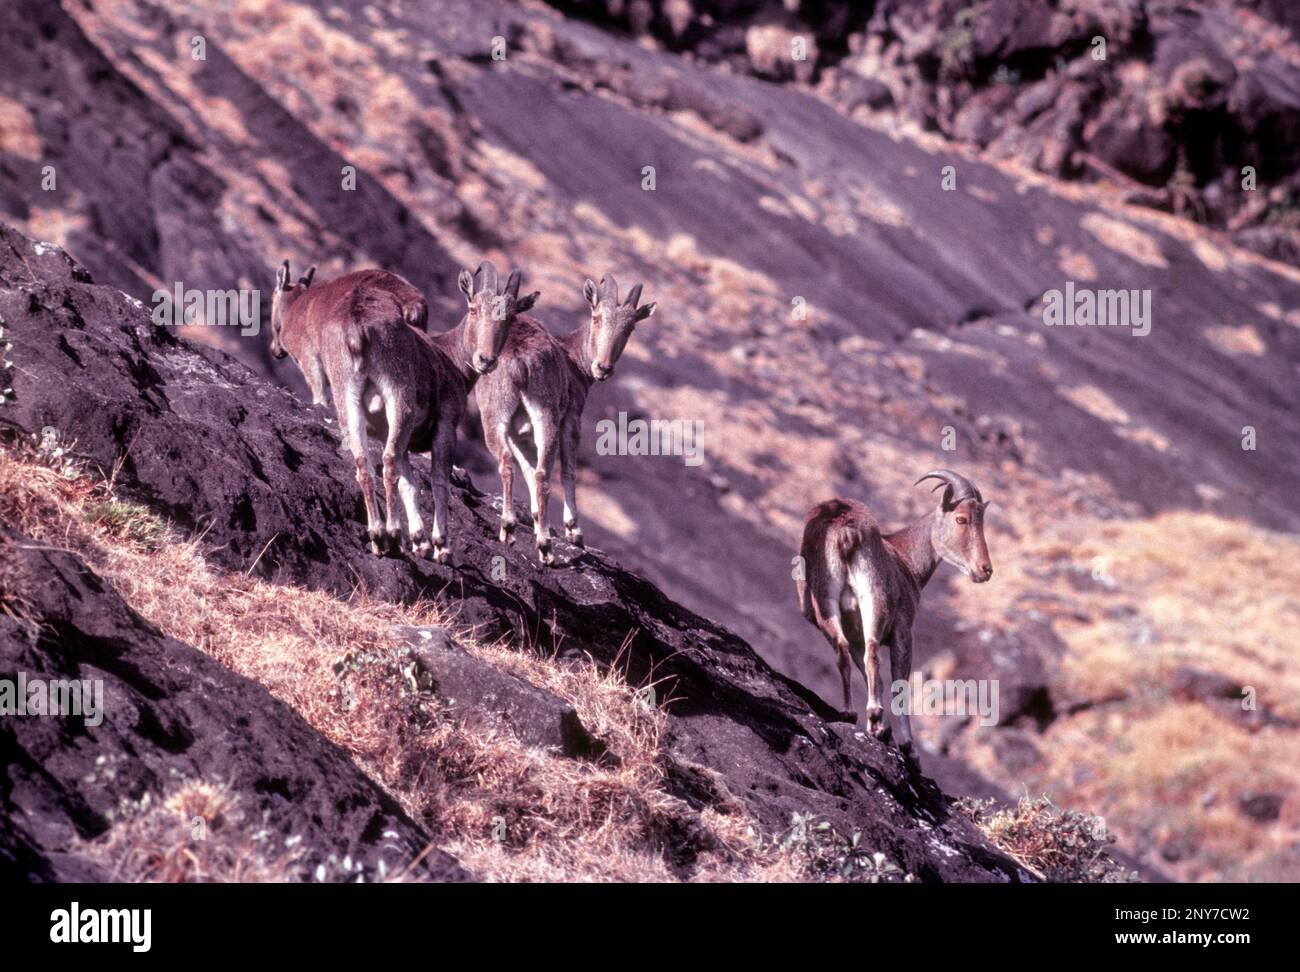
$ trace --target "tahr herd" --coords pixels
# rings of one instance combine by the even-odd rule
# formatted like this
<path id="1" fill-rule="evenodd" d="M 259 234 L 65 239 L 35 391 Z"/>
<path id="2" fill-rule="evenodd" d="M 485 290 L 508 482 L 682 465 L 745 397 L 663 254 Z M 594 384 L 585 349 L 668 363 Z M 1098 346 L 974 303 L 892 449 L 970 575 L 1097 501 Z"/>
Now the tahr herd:
<path id="1" fill-rule="evenodd" d="M 636 284 L 621 298 L 613 275 L 583 281 L 581 292 L 590 311 L 572 331 L 558 338 L 529 314 L 541 294 L 520 295 L 522 273 L 515 268 L 503 284 L 490 261 L 460 272 L 457 284 L 468 308 L 456 327 L 441 333 L 428 333 L 428 303 L 419 289 L 397 274 L 377 269 L 357 271 L 314 285 L 314 267 L 294 283 L 287 259 L 279 268 L 272 300 L 272 356 L 294 358 L 317 403 L 324 403 L 327 384 L 343 437 L 352 454 L 366 510 L 368 543 L 373 554 L 398 554 L 401 548 L 400 498 L 410 551 L 446 564 L 450 560 L 448 513 L 453 450 L 470 392 L 474 390 L 488 450 L 496 460 L 502 484 L 500 540 L 514 542 L 513 467 L 517 461 L 527 485 L 538 553 L 543 566 L 554 563 L 547 517 L 551 473 L 559 453 L 566 540 L 583 546 L 576 505 L 576 465 L 583 409 L 593 382 L 609 380 L 637 324 L 655 314 L 655 302 L 641 304 L 642 284 Z M 807 515 L 795 571 L 800 610 L 835 649 L 846 709 L 851 709 L 851 668 L 857 666 L 867 684 L 867 731 L 885 739 L 878 650 L 889 646 L 893 680 L 907 680 L 911 669 L 912 629 L 922 589 L 943 560 L 981 584 L 994 573 L 982 529 L 986 504 L 977 486 L 961 475 L 941 468 L 922 475 L 943 490 L 937 506 L 911 525 L 887 535 L 862 502 L 835 498 L 816 505 Z M 410 452 L 430 453 L 434 511 L 427 538 L 410 459 Z M 380 517 L 366 446 L 371 435 L 383 442 L 384 521 Z M 916 762 L 909 717 L 900 715 L 895 739 L 909 760 Z"/>

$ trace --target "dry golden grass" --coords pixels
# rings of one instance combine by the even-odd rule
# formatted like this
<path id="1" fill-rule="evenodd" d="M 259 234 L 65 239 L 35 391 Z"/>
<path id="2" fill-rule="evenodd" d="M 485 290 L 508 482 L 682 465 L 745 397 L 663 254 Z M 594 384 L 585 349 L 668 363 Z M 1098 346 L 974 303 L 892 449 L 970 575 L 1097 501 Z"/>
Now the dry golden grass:
<path id="1" fill-rule="evenodd" d="M 64 463 L 52 469 L 48 451 L 0 447 L 0 518 L 38 541 L 71 550 L 86 560 L 132 607 L 164 633 L 203 650 L 234 670 L 261 683 L 342 748 L 475 875 L 486 880 L 519 881 L 809 880 L 815 877 L 805 860 L 782 847 L 735 807 L 697 812 L 664 789 L 660 740 L 665 716 L 644 703 L 633 686 L 591 662 L 564 664 L 500 644 L 463 643 L 472 653 L 571 702 L 586 726 L 605 743 L 614 758 L 586 762 L 524 745 L 509 732 L 476 720 L 472 731 L 433 696 L 415 691 L 400 671 L 407 657 L 393 630 L 398 625 L 439 625 L 447 619 L 432 605 L 399 606 L 356 595 L 349 599 L 264 582 L 207 565 L 198 542 L 179 537 L 157 518 Z M 138 806 L 87 852 L 127 880 L 281 880 L 293 873 L 294 860 L 263 856 L 227 791 L 206 781 L 190 781 L 160 806 Z M 186 836 L 196 816 L 221 823 L 221 838 L 199 854 Z M 0 572 L 0 609 L 20 614 L 25 579 Z"/>
<path id="2" fill-rule="evenodd" d="M 1243 683 L 1259 686 L 1261 699 L 1291 719 L 1300 718 L 1300 673 L 1293 664 L 1289 638 L 1300 622 L 1300 538 L 1255 528 L 1248 524 L 1207 514 L 1175 513 L 1146 521 L 1109 523 L 1081 533 L 1072 555 L 1076 564 L 1086 564 L 1112 582 L 1119 595 L 1139 602 L 1134 606 L 1159 640 L 1147 650 L 1131 652 L 1129 666 L 1163 671 L 1176 664 L 1219 665 Z M 1100 615 L 1103 602 L 1114 600 L 1102 589 L 1093 594 Z"/>
<path id="3" fill-rule="evenodd" d="M 1152 862 L 1184 880 L 1279 879 L 1276 862 L 1300 850 L 1300 692 L 1290 635 L 1300 627 L 1300 539 L 1209 514 L 1178 512 L 1145 520 L 1071 521 L 1026 531 L 1013 557 L 998 557 L 998 583 L 985 592 L 954 584 L 954 605 L 961 616 L 1003 625 L 1030 600 L 1047 615 L 1066 649 L 1050 688 L 1061 714 L 1035 742 L 1043 758 L 1039 764 L 1010 774 L 994 757 L 991 733 L 967 734 L 954 753 L 988 776 L 1100 814 L 1129 850 L 1153 847 L 1163 852 Z M 1169 688 L 1180 665 L 1220 673 L 1256 691 L 1256 705 L 1284 721 L 1262 726 L 1232 718 L 1230 701 L 1216 707 L 1174 695 Z M 1284 799 L 1279 821 L 1254 822 L 1239 810 L 1239 800 L 1252 793 L 1277 793 Z"/>
<path id="4" fill-rule="evenodd" d="M 1103 244 L 1116 252 L 1145 266 L 1165 269 L 1168 264 L 1156 237 L 1121 219 L 1092 212 L 1081 218 L 1080 226 L 1095 237 Z"/>
<path id="5" fill-rule="evenodd" d="M 35 120 L 28 109 L 22 104 L 7 97 L 0 96 L 0 142 L 6 145 L 6 149 L 21 158 L 33 162 L 41 160 L 42 143 L 36 128 Z"/>
<path id="6" fill-rule="evenodd" d="M 174 789 L 166 799 L 156 802 L 147 795 L 133 807 L 124 807 L 121 821 L 99 840 L 78 842 L 84 856 L 101 864 L 110 880 L 126 882 L 289 882 L 298 878 L 301 847 L 272 847 L 271 832 L 246 817 L 236 796 L 225 785 L 189 780 Z"/>
<path id="7" fill-rule="evenodd" d="M 1204 335 L 1219 351 L 1230 356 L 1248 355 L 1262 358 L 1268 351 L 1268 346 L 1255 327 L 1250 325 L 1243 325 L 1238 327 L 1220 326 L 1206 328 Z"/>

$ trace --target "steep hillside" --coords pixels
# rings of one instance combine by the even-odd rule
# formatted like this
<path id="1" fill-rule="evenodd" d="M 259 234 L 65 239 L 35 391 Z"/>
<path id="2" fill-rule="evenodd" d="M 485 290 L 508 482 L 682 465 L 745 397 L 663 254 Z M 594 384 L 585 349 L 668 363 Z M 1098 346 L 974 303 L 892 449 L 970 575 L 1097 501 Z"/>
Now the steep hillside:
<path id="1" fill-rule="evenodd" d="M 370 556 L 363 545 L 350 469 L 320 411 L 307 407 L 218 351 L 197 347 L 152 324 L 146 309 L 114 288 L 97 285 L 63 251 L 2 228 L 0 311 L 12 349 L 13 393 L 0 417 L 10 442 L 66 443 L 59 459 L 84 464 L 112 481 L 114 502 L 133 503 L 198 541 L 189 558 L 246 577 L 388 602 L 436 597 L 448 622 L 484 644 L 503 637 L 519 651 L 540 652 L 551 666 L 597 664 L 634 688 L 651 686 L 650 707 L 665 714 L 654 774 L 664 792 L 694 813 L 663 817 L 674 826 L 656 839 L 680 876 L 692 876 L 699 856 L 720 851 L 721 837 L 700 819 L 712 814 L 748 822 L 755 843 L 784 834 L 800 819 L 822 823 L 887 860 L 899 879 L 1019 881 L 1032 874 L 994 848 L 930 781 L 910 775 L 899 754 L 843 722 L 811 693 L 775 672 L 736 636 L 670 601 L 653 586 L 600 554 L 569 549 L 565 570 L 543 571 L 524 553 L 499 544 L 486 498 L 468 484 L 454 490 L 453 566 Z M 5 670 L 106 677 L 106 729 L 85 728 L 86 752 L 108 754 L 123 778 L 105 772 L 104 793 L 85 804 L 72 785 L 85 768 L 78 734 L 50 740 L 46 721 L 8 719 L 0 728 L 0 747 L 8 753 L 4 845 L 21 849 L 7 865 L 38 875 L 72 877 L 83 872 L 46 861 L 72 855 L 68 829 L 47 823 L 49 795 L 28 779 L 38 769 L 54 787 L 83 840 L 105 832 L 114 799 L 163 798 L 169 784 L 217 776 L 243 799 L 276 793 L 301 814 L 304 794 L 367 815 L 367 842 L 413 828 L 403 816 L 388 835 L 381 794 L 338 793 L 350 780 L 328 768 L 337 751 L 318 740 L 322 753 L 290 780 L 275 765 L 282 746 L 303 756 L 310 743 L 293 739 L 293 716 L 252 683 L 240 694 L 238 677 L 198 657 L 192 648 L 165 640 L 69 553 L 34 553 L 21 536 L 7 536 L 21 575 L 4 579 Z M 317 729 L 357 722 L 341 688 L 353 666 L 370 666 L 387 694 L 406 684 L 403 669 L 356 637 L 336 644 L 325 627 L 307 687 L 287 678 L 282 668 L 303 663 L 222 646 L 230 635 L 204 627 L 204 611 L 219 616 L 215 591 L 187 609 L 200 641 L 236 669 L 248 665 L 301 709 L 319 713 L 325 685 L 343 712 L 318 716 Z M 491 707 L 505 689 L 415 657 L 435 687 L 451 678 L 466 705 Z M 399 710 L 371 712 L 376 734 L 400 740 L 422 728 L 404 725 Z M 332 848 L 348 834 L 308 836 L 305 874 Z M 132 759 L 146 741 L 186 763 L 175 770 Z M 120 571 L 113 581 L 154 606 L 168 598 Z M 4 493 L 21 524 L 23 477 L 9 474 Z M 205 584 L 181 551 L 176 585 Z M 261 719 L 276 719 L 290 727 L 259 744 Z M 609 745 L 594 737 L 570 755 L 594 759 Z M 405 786 L 432 787 L 426 773 L 408 764 Z M 77 547 L 82 526 L 43 539 Z M 429 829 L 443 828 L 434 804 L 424 806 Z M 286 594 L 280 610 L 291 617 L 302 603 Z M 224 698 L 212 687 L 188 689 L 194 679 L 223 684 Z M 63 583 L 30 598 L 51 574 Z M 459 873 L 448 859 L 434 878 Z M 373 876 L 374 862 L 358 860 L 363 876 Z M 220 752 L 234 741 L 239 758 Z M 408 859 L 420 849 L 407 839 Z"/>
<path id="2" fill-rule="evenodd" d="M 1196 109 L 1229 132 L 1274 117 L 1277 137 L 1227 142 L 1189 162 L 1202 195 L 1249 151 L 1260 151 L 1265 192 L 1294 184 L 1294 45 L 1269 5 L 1218 4 L 1193 25 L 1167 4 L 1139 4 L 1109 37 L 1114 57 L 1080 79 L 1041 54 L 1058 21 L 1029 18 L 1009 37 L 998 4 L 938 4 L 935 25 L 893 3 L 845 21 L 837 4 L 802 5 L 822 50 L 806 79 L 777 56 L 766 71 L 749 27 L 799 28 L 777 5 L 626 4 L 636 20 L 609 24 L 602 4 L 236 2 L 193 12 L 138 0 L 19 4 L 17 22 L 0 40 L 4 58 L 0 203 L 27 234 L 66 245 L 100 280 L 144 301 L 155 287 L 268 287 L 283 256 L 328 273 L 379 263 L 429 290 L 436 328 L 454 321 L 453 269 L 483 256 L 521 267 L 542 296 L 538 317 L 559 332 L 578 322 L 581 277 L 613 270 L 626 285 L 640 279 L 661 309 L 634 337 L 614 381 L 596 389 L 588 406 L 579 498 L 589 541 L 684 605 L 745 638 L 773 668 L 834 701 L 839 688 L 829 651 L 796 611 L 790 568 L 804 511 L 833 493 L 861 497 L 891 525 L 922 512 L 929 497 L 911 483 L 933 466 L 958 467 L 996 501 L 987 530 L 997 578 L 976 590 L 942 570 L 928 591 L 916 642 L 926 674 L 1000 680 L 1003 704 L 998 728 L 939 717 L 920 726 L 934 773 L 952 791 L 1019 788 L 1084 798 L 1139 858 L 1188 878 L 1294 873 L 1300 793 L 1292 773 L 1296 713 L 1284 658 L 1296 618 L 1294 584 L 1267 565 L 1272 550 L 1293 550 L 1300 519 L 1291 484 L 1300 468 L 1300 273 L 1113 181 L 1081 185 L 1073 164 L 1044 165 L 1043 146 L 1100 154 L 1140 142 L 1161 160 L 1143 186 L 1167 189 L 1183 130 L 1154 115 L 1116 116 L 1110 102 L 1150 108 L 1168 95 L 1180 37 L 1198 50 L 1224 38 L 1237 75 L 1225 91 L 1264 96 Z M 427 581 L 420 569 L 327 554 L 355 532 L 355 489 L 337 470 L 315 492 L 327 516 L 285 502 L 275 473 L 248 473 L 241 430 L 250 429 L 291 466 L 334 442 L 315 420 L 283 429 L 265 413 L 206 389 L 192 405 L 215 461 L 198 473 L 170 459 L 167 441 L 126 461 L 144 498 L 188 529 L 206 525 L 232 567 L 258 561 L 267 577 L 411 599 Z M 554 615 L 577 647 L 608 658 L 634 626 L 678 647 L 642 581 L 577 563 L 544 581 L 533 578 L 527 540 L 508 554 L 508 592 L 471 572 L 431 575 L 466 598 L 465 619 L 544 640 Z M 1151 291 L 1152 329 L 1044 327 L 1042 296 L 1067 286 Z M 704 460 L 596 454 L 594 423 L 620 415 L 703 422 Z M 68 405 L 32 422 L 75 427 L 104 463 L 141 423 L 130 388 L 107 384 L 130 419 Z M 211 327 L 197 333 L 289 388 L 302 388 L 293 367 L 269 362 L 265 339 Z M 1181 668 L 1260 693 L 1262 716 L 1244 722 L 1178 681 Z M 471 422 L 459 459 L 484 494 L 497 487 Z M 1254 608 L 1247 641 L 1221 615 L 1197 616 L 1205 596 Z M 1087 3 L 1069 7 L 1069 64 L 1086 55 Z M 999 105 L 1014 93 L 1039 107 L 997 134 L 977 121 L 1012 117 Z M 1279 215 L 1264 251 L 1286 253 L 1295 229 Z M 487 530 L 492 500 L 467 491 L 468 515 Z M 463 530 L 461 553 L 487 555 L 477 530 Z M 45 164 L 58 171 L 58 189 L 38 190 Z M 356 166 L 356 190 L 342 189 L 342 166 Z M 890 88 L 889 100 L 862 87 L 864 77 Z M 1130 752 L 1145 738 L 1160 738 L 1159 752 Z M 1245 812 L 1261 794 L 1276 815 Z M 1211 223 L 1245 211 L 1224 201 Z M 962 8 L 968 35 L 948 36 Z"/>

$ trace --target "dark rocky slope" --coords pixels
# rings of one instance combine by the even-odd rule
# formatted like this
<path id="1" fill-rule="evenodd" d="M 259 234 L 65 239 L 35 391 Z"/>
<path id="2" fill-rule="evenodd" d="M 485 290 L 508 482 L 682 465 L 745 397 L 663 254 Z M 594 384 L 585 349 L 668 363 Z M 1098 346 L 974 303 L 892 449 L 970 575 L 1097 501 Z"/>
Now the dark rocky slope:
<path id="1" fill-rule="evenodd" d="M 988 845 L 969 823 L 950 812 L 943 794 L 928 780 L 910 776 L 897 753 L 841 722 L 815 695 L 772 670 L 739 637 L 669 601 L 657 588 L 596 552 L 562 547 L 564 567 L 542 572 L 524 550 L 498 545 L 491 507 L 471 485 L 453 490 L 453 567 L 370 556 L 362 547 L 359 494 L 323 411 L 307 407 L 220 352 L 190 344 L 152 324 L 145 309 L 116 289 L 98 285 L 59 248 L 34 243 L 5 227 L 0 255 L 0 312 L 11 336 L 14 398 L 3 409 L 8 434 L 30 435 L 50 425 L 76 444 L 77 455 L 105 470 L 116 468 L 119 488 L 191 532 L 201 532 L 214 562 L 275 580 L 347 593 L 360 583 L 372 595 L 399 600 L 434 594 L 461 609 L 460 620 L 487 635 L 504 634 L 516 643 L 584 653 L 624 669 L 635 684 L 653 677 L 670 715 L 665 768 L 675 792 L 695 805 L 742 806 L 774 833 L 789 826 L 794 814 L 816 814 L 882 852 L 904 870 L 927 880 L 1025 880 L 1029 875 Z M 162 738 L 205 740 L 193 758 L 225 743 L 239 748 L 250 780 L 273 771 L 278 746 L 259 757 L 243 730 L 197 718 L 187 722 L 178 703 Z M 151 651 L 192 660 L 194 651 L 158 640 L 119 607 L 115 612 L 140 634 L 112 633 L 122 665 L 143 666 Z M 124 716 L 110 724 L 121 736 L 91 735 L 97 750 L 123 754 L 144 746 L 129 734 L 147 732 L 154 721 Z M 92 626 L 97 601 L 53 600 L 47 618 L 65 632 Z M 66 787 L 58 754 L 78 741 L 71 733 L 36 759 Z M 41 811 L 21 804 L 8 826 L 36 827 Z M 17 668 L 22 642 L 5 640 L 6 668 Z M 269 704 L 264 692 L 250 684 L 248 698 Z M 172 669 L 170 685 L 186 681 L 184 670 Z"/>
<path id="2" fill-rule="evenodd" d="M 5 573 L 25 575 L 29 594 L 22 620 L 0 611 L 0 673 L 12 681 L 20 671 L 32 680 L 103 679 L 103 723 L 91 727 L 78 718 L 5 717 L 0 724 L 0 880 L 113 880 L 116 874 L 84 853 L 85 844 L 99 839 L 122 812 L 157 801 L 180 780 L 222 780 L 240 797 L 242 814 L 259 822 L 257 852 L 271 860 L 302 850 L 292 873 L 335 881 L 398 874 L 428 846 L 428 836 L 341 751 L 257 683 L 236 675 L 200 651 L 159 634 L 77 557 L 5 531 L 0 537 Z M 411 877 L 450 882 L 468 877 L 453 859 L 435 850 L 421 858 Z"/>
<path id="3" fill-rule="evenodd" d="M 1223 0 L 1195 5 L 1168 0 L 1072 0 L 875 0 L 871 2 L 683 2 L 679 0 L 553 0 L 554 7 L 611 27 L 654 37 L 669 48 L 769 80 L 817 84 L 842 110 L 884 109 L 929 130 L 1062 178 L 1112 181 L 1133 201 L 1231 229 L 1243 244 L 1280 257 L 1295 259 L 1296 202 L 1300 197 L 1300 96 L 1295 9 L 1277 1 Z M 1240 192 L 1241 167 L 1254 166 L 1260 182 L 1258 192 Z M 806 62 L 793 62 L 788 54 L 795 37 L 808 45 Z"/>

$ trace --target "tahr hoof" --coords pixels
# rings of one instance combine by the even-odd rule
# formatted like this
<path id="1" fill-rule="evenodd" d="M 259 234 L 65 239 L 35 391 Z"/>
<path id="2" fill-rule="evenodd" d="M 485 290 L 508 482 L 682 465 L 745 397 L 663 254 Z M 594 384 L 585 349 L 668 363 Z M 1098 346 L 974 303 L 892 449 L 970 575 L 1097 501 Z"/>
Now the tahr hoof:
<path id="1" fill-rule="evenodd" d="M 566 538 L 568 542 L 577 547 L 585 549 L 585 541 L 581 529 L 575 528 L 571 529 L 566 529 Z"/>
<path id="2" fill-rule="evenodd" d="M 432 553 L 432 546 L 430 542 L 424 538 L 414 543 L 413 548 L 413 553 L 418 557 L 422 559 L 428 559 Z"/>
<path id="3" fill-rule="evenodd" d="M 539 559 L 542 566 L 550 566 L 554 564 L 554 556 L 551 550 L 549 541 L 543 541 L 538 544 Z"/>
<path id="4" fill-rule="evenodd" d="M 374 530 L 368 530 L 366 536 L 369 549 L 372 554 L 376 556 L 382 556 L 384 552 L 384 548 L 385 542 L 380 531 Z"/>
<path id="5" fill-rule="evenodd" d="M 433 549 L 433 558 L 436 563 L 444 565 L 449 563 L 451 559 L 451 553 L 448 547 L 444 546 L 438 546 Z"/>
<path id="6" fill-rule="evenodd" d="M 879 706 L 869 706 L 866 711 L 867 730 L 875 738 L 880 739 L 885 735 L 886 728 L 883 722 L 883 709 Z"/>
<path id="7" fill-rule="evenodd" d="M 912 741 L 909 741 L 900 747 L 900 751 L 909 765 L 918 770 L 920 769 L 920 764 L 919 759 Z"/>
<path id="8" fill-rule="evenodd" d="M 507 545 L 513 545 L 515 540 L 514 529 L 514 524 L 503 524 L 500 529 L 499 536 L 499 541 Z"/>

